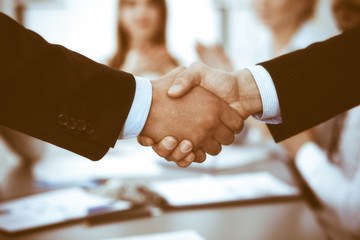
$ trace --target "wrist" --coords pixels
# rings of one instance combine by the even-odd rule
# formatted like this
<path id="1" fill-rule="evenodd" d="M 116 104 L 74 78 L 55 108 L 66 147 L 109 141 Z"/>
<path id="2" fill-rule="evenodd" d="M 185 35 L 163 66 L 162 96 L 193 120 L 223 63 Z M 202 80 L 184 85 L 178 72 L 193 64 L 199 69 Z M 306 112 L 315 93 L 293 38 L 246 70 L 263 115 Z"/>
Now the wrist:
<path id="1" fill-rule="evenodd" d="M 259 113 L 263 111 L 263 107 L 260 93 L 256 83 L 250 71 L 244 69 L 236 72 L 231 73 L 232 77 L 234 77 L 238 87 L 239 99 L 241 103 L 243 110 L 247 117 L 254 114 Z"/>

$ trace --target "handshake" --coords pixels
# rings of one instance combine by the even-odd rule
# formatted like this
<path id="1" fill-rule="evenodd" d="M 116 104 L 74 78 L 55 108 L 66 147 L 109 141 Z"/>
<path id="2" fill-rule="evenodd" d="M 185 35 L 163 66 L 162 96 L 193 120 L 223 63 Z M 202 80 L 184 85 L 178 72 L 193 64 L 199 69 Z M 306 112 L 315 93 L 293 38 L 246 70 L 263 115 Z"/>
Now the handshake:
<path id="1" fill-rule="evenodd" d="M 155 152 L 169 161 L 174 161 L 179 167 L 187 167 L 193 162 L 203 162 L 206 158 L 206 154 L 217 155 L 221 150 L 221 145 L 230 145 L 234 140 L 234 134 L 239 133 L 243 127 L 244 121 L 248 116 L 262 111 L 261 97 L 256 84 L 250 72 L 246 70 L 229 73 L 211 68 L 201 63 L 194 63 L 188 68 L 182 67 L 176 69 L 159 79 L 152 81 L 153 95 L 151 107 L 146 124 L 138 138 L 138 142 L 144 146 L 152 146 Z"/>

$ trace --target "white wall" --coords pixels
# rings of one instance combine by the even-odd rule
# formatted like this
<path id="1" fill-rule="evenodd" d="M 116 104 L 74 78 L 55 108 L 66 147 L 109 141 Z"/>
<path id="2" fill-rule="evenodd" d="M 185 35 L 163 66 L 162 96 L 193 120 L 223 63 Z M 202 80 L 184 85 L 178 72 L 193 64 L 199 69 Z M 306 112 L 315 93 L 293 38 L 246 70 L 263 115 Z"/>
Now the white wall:
<path id="1" fill-rule="evenodd" d="M 115 44 L 115 31 L 116 25 L 115 21 L 116 7 L 116 0 L 59 0 L 56 2 L 43 4 L 39 3 L 31 4 L 27 12 L 25 20 L 27 27 L 37 32 L 50 42 L 63 45 L 86 56 L 98 61 L 103 61 L 113 53 Z"/>
<path id="2" fill-rule="evenodd" d="M 14 17 L 14 13 L 13 9 L 14 5 L 14 1 L 12 0 L 0 0 L 0 11 L 1 11 L 12 17 Z"/>
<path id="3" fill-rule="evenodd" d="M 26 26 L 42 35 L 49 42 L 61 44 L 75 51 L 77 51 L 95 60 L 103 62 L 111 56 L 115 50 L 116 32 L 116 18 L 117 0 L 57 0 L 57 2 L 44 4 L 36 3 L 30 5 L 26 15 Z M 215 42 L 217 33 L 215 11 L 211 0 L 168 0 L 168 31 L 167 35 L 169 50 L 183 64 L 189 64 L 197 59 L 194 49 L 194 45 L 197 40 L 208 42 Z"/>
<path id="4" fill-rule="evenodd" d="M 198 59 L 194 49 L 196 41 L 200 41 L 206 43 L 213 43 L 219 41 L 219 29 L 218 20 L 215 7 L 212 0 L 168 0 L 168 10 L 169 14 L 168 31 L 167 38 L 168 36 L 168 45 L 171 52 L 185 65 L 187 65 Z"/>
<path id="5" fill-rule="evenodd" d="M 39 33 L 52 43 L 58 43 L 83 54 L 97 61 L 105 62 L 115 51 L 116 31 L 116 18 L 117 0 L 52 0 L 54 3 L 37 3 L 31 4 L 25 18 L 27 27 Z M 205 43 L 214 43 L 219 41 L 221 32 L 219 22 L 220 17 L 214 3 L 221 0 L 168 0 L 168 30 L 167 34 L 169 51 L 185 66 L 198 59 L 194 50 L 195 42 L 199 40 Z M 268 41 L 269 37 L 261 24 L 257 21 L 249 4 L 251 0 L 226 0 L 230 10 L 230 20 L 229 33 L 230 43 L 228 51 L 235 64 L 235 68 L 241 68 L 252 62 L 253 54 L 261 41 Z M 318 28 L 330 36 L 337 33 L 330 12 L 328 0 L 321 0 L 319 8 L 319 16 L 316 21 Z"/>

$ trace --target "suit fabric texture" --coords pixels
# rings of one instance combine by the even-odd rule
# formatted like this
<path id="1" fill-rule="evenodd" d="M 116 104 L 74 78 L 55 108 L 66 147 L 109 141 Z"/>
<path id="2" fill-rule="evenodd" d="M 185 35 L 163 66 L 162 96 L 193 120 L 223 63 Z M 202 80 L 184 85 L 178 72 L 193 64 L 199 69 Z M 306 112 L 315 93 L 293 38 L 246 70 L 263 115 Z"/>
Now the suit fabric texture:
<path id="1" fill-rule="evenodd" d="M 360 28 L 356 28 L 322 42 L 315 43 L 304 49 L 296 51 L 266 62 L 260 63 L 270 74 L 273 80 L 278 96 L 282 118 L 282 124 L 267 124 L 276 142 L 278 142 L 312 127 L 360 104 Z"/>
<path id="2" fill-rule="evenodd" d="M 4 14 L 0 13 L 0 110 L 0 124 L 9 127 L 76 153 L 93 160 L 98 160 L 107 152 L 109 148 L 114 146 L 129 112 L 133 101 L 135 90 L 135 78 L 130 74 L 119 71 L 93 61 L 62 46 L 48 43 L 39 35 L 26 29 Z"/>

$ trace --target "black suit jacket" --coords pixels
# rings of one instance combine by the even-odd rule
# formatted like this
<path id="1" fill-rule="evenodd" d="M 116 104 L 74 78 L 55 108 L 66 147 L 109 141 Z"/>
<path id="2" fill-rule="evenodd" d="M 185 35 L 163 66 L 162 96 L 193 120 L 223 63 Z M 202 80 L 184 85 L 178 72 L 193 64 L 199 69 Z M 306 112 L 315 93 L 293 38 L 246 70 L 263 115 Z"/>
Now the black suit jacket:
<path id="1" fill-rule="evenodd" d="M 135 89 L 135 81 L 133 76 L 97 63 L 83 56 L 58 45 L 49 44 L 37 34 L 24 28 L 5 15 L 0 13 L 0 124 L 28 134 L 94 160 L 101 158 L 115 143 L 126 119 L 133 100 Z"/>
<path id="2" fill-rule="evenodd" d="M 271 74 L 278 96 L 283 123 L 278 125 L 268 125 L 273 136 L 276 141 L 280 141 L 323 122 L 340 113 L 360 104 L 360 28 L 356 28 L 325 41 L 311 45 L 305 49 L 294 52 L 260 64 Z"/>

